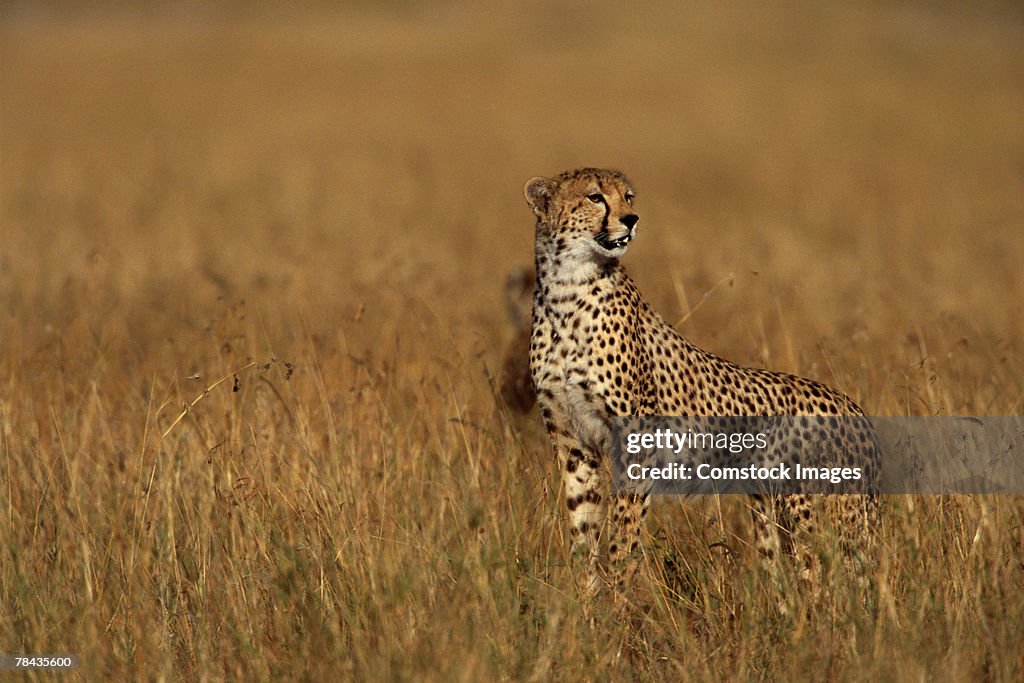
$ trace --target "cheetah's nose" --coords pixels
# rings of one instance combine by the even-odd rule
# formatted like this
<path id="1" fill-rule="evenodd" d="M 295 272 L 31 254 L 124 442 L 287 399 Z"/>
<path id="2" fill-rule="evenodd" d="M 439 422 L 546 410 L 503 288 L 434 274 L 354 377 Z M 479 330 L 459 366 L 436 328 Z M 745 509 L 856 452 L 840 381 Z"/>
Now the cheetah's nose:
<path id="1" fill-rule="evenodd" d="M 626 229 L 632 229 L 639 220 L 638 216 L 634 214 L 630 214 L 620 218 L 620 222 L 628 228 Z"/>

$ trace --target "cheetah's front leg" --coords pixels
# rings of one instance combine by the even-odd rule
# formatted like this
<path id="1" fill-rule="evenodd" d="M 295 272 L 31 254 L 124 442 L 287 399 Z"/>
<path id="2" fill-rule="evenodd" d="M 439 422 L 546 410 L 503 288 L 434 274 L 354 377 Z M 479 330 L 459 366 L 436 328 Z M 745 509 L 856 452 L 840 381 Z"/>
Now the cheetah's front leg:
<path id="1" fill-rule="evenodd" d="M 566 433 L 555 432 L 552 437 L 562 475 L 563 491 L 569 515 L 569 524 L 574 554 L 584 555 L 587 559 L 587 571 L 583 592 L 589 595 L 595 594 L 600 585 L 601 550 L 600 541 L 606 518 L 606 502 L 607 477 L 600 454 L 596 453 Z"/>
<path id="2" fill-rule="evenodd" d="M 607 546 L 609 582 L 621 589 L 628 580 L 635 566 L 630 557 L 638 547 L 650 497 L 645 493 L 615 493 L 610 495 L 611 505 L 605 502 L 609 495 L 608 473 L 602 455 L 568 435 L 556 433 L 552 438 L 559 460 L 574 552 L 587 557 L 587 570 L 584 588 L 586 595 L 594 595 L 601 586 L 604 556 L 603 547 Z"/>
<path id="3" fill-rule="evenodd" d="M 642 530 L 649 503 L 649 495 L 645 493 L 613 494 L 610 528 L 609 555 L 609 567 L 611 571 L 613 583 L 617 588 L 623 588 L 630 579 L 636 567 L 636 562 L 630 556 L 639 548 Z"/>

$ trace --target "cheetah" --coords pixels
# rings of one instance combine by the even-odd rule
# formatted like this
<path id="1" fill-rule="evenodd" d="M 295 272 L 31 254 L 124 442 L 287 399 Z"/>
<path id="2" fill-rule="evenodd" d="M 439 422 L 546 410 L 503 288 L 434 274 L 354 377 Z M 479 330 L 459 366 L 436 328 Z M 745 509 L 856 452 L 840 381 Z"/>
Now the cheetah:
<path id="1" fill-rule="evenodd" d="M 823 384 L 797 376 L 736 365 L 690 343 L 649 306 L 619 261 L 637 234 L 634 187 L 620 171 L 585 168 L 563 172 L 555 178 L 534 177 L 524 185 L 525 198 L 536 219 L 535 256 L 536 273 L 529 352 L 530 371 L 542 418 L 559 463 L 574 555 L 583 555 L 587 566 L 584 588 L 590 595 L 607 582 L 621 587 L 634 567 L 650 496 L 645 493 L 615 493 L 610 490 L 610 417 L 632 416 L 864 416 L 863 411 L 847 396 Z M 781 554 L 800 555 L 796 537 L 808 538 L 816 531 L 812 503 L 821 497 L 802 494 L 752 496 L 755 547 L 768 563 Z M 875 494 L 828 496 L 840 520 L 839 531 L 842 547 L 851 553 L 870 535 L 877 522 L 877 496 Z M 859 434 L 848 435 L 869 469 L 875 467 L 878 447 L 865 417 Z M 810 563 L 807 550 L 800 561 Z"/>

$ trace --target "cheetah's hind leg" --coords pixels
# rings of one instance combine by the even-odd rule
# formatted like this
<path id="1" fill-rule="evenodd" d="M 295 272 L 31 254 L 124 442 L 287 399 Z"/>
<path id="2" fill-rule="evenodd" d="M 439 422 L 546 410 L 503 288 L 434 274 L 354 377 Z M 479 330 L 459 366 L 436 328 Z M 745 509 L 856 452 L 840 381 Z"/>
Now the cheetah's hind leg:
<path id="1" fill-rule="evenodd" d="M 617 493 L 613 495 L 613 503 L 611 511 L 608 553 L 609 553 L 609 582 L 618 590 L 624 590 L 631 581 L 638 567 L 639 560 L 636 556 L 640 548 L 642 531 L 649 504 L 649 494 L 645 493 Z"/>
<path id="2" fill-rule="evenodd" d="M 821 588 L 821 569 L 812 547 L 816 525 L 811 497 L 803 494 L 764 494 L 753 496 L 751 508 L 754 528 L 754 543 L 776 592 L 780 612 L 788 613 L 790 599 L 798 588 L 800 593 L 814 593 Z M 784 558 L 794 559 L 793 567 L 797 570 L 795 586 L 790 576 L 788 564 Z"/>

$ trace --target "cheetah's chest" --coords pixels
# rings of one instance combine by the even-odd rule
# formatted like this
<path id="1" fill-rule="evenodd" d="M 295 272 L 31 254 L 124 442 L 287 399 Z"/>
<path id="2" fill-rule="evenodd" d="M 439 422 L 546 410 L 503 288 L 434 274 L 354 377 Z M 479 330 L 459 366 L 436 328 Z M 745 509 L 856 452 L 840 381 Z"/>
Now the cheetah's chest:
<path id="1" fill-rule="evenodd" d="M 590 378 L 587 370 L 592 361 L 594 338 L 596 322 L 591 312 L 575 306 L 571 307 L 545 306 L 538 332 L 546 338 L 546 346 L 540 360 L 542 371 L 538 378 L 538 388 L 545 388 L 556 391 L 570 384 L 586 384 Z"/>
<path id="2" fill-rule="evenodd" d="M 564 302 L 539 302 L 539 317 L 534 332 L 538 352 L 531 360 L 535 383 L 542 401 L 546 398 L 564 407 L 599 410 L 603 414 L 629 414 L 633 406 L 626 396 L 635 395 L 639 368 L 634 365 L 634 346 L 628 322 L 599 297 L 580 297 Z"/>

